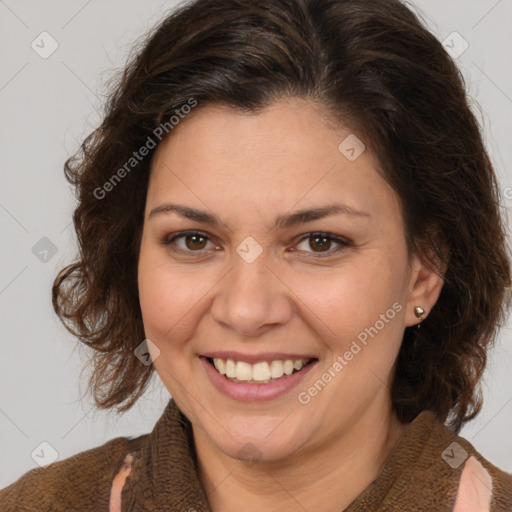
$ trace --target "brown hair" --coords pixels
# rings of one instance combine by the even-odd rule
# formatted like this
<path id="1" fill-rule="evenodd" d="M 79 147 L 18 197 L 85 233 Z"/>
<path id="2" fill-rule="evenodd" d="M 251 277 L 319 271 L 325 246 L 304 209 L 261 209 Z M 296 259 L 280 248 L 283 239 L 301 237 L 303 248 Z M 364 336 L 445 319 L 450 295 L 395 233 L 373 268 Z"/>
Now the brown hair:
<path id="1" fill-rule="evenodd" d="M 426 408 L 457 431 L 480 411 L 482 400 L 479 386 L 488 354 L 509 305 L 505 290 L 510 284 L 510 269 L 496 179 L 476 120 L 469 107 L 461 74 L 438 40 L 425 28 L 414 13 L 397 0 L 198 0 L 178 6 L 144 41 L 112 89 L 102 125 L 85 139 L 80 151 L 65 163 L 66 178 L 75 186 L 79 203 L 73 217 L 79 245 L 79 259 L 59 272 L 52 289 L 54 309 L 69 330 L 92 349 L 94 370 L 89 382 L 98 408 L 129 409 L 144 391 L 154 370 L 137 360 L 133 351 L 145 338 L 138 299 L 137 266 L 151 156 L 140 161 L 116 183 L 111 180 L 161 124 L 192 98 L 200 105 L 217 102 L 253 114 L 281 97 L 293 96 L 313 99 L 336 119 L 359 135 L 379 159 L 383 174 L 400 198 L 409 252 L 425 255 L 431 253 L 429 260 L 443 275 L 445 282 L 439 299 L 419 330 L 407 327 L 396 363 L 391 395 L 393 407 L 401 421 L 409 421 Z"/>

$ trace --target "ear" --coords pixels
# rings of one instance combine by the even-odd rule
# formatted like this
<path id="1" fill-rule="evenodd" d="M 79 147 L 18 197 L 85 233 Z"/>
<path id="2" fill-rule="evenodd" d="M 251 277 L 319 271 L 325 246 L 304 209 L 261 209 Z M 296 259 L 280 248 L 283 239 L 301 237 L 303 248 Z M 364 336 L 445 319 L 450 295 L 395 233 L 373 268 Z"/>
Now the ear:
<path id="1" fill-rule="evenodd" d="M 411 263 L 411 274 L 409 284 L 409 291 L 406 303 L 405 322 L 405 326 L 412 326 L 421 323 L 428 315 L 434 306 L 438 299 L 444 284 L 444 279 L 438 272 L 417 255 L 413 255 Z M 424 311 L 421 318 L 418 318 L 415 313 L 415 307 L 421 307 Z M 445 273 L 445 268 L 441 267 L 441 272 Z M 438 262 L 434 259 L 433 261 Z"/>

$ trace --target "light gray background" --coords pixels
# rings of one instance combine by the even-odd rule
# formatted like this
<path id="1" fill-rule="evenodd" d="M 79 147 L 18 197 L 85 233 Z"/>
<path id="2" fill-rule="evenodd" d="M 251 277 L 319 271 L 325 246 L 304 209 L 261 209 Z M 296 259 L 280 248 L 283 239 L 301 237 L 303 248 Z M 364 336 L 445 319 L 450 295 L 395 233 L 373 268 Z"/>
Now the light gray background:
<path id="1" fill-rule="evenodd" d="M 170 396 L 157 378 L 153 379 L 151 388 L 132 410 L 119 418 L 113 413 L 95 411 L 85 389 L 87 370 L 79 377 L 88 355 L 59 323 L 51 308 L 50 289 L 56 272 L 74 257 L 74 235 L 70 224 L 74 200 L 62 171 L 64 161 L 98 122 L 106 81 L 112 74 L 112 69 L 122 66 L 132 43 L 156 23 L 174 5 L 175 1 L 81 0 L 0 0 L 0 152 L 1 156 L 0 215 L 1 239 L 0 296 L 1 332 L 0 379 L 0 489 L 37 465 L 30 455 L 44 440 L 54 447 L 61 459 L 100 445 L 113 437 L 137 435 L 151 431 Z M 422 10 L 432 31 L 442 40 L 456 30 L 468 43 L 470 48 L 457 59 L 485 130 L 488 146 L 500 177 L 502 192 L 508 208 L 512 202 L 511 146 L 512 118 L 512 31 L 512 2 L 508 0 L 419 0 L 412 3 Z M 483 412 L 461 433 L 489 460 L 506 471 L 512 471 L 512 341 L 508 326 L 502 332 L 485 376 Z M 48 31 L 60 46 L 48 59 L 42 59 L 31 47 L 32 41 L 43 31 Z M 39 260 L 31 249 L 43 237 L 48 237 L 59 251 L 45 263 Z"/>

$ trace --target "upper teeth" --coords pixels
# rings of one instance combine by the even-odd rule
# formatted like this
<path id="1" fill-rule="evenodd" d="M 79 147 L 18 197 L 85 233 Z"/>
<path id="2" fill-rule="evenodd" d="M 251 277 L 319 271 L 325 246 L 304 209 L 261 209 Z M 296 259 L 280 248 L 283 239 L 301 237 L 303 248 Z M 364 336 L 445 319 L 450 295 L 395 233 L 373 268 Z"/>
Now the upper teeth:
<path id="1" fill-rule="evenodd" d="M 276 379 L 286 375 L 292 374 L 294 369 L 299 370 L 305 366 L 309 361 L 309 359 L 293 360 L 274 360 L 270 362 L 261 362 L 254 364 L 241 361 L 236 362 L 230 359 L 225 360 L 220 358 L 214 358 L 213 361 L 215 367 L 220 374 L 224 374 L 229 378 L 235 378 L 242 381 L 266 381 L 272 378 Z"/>

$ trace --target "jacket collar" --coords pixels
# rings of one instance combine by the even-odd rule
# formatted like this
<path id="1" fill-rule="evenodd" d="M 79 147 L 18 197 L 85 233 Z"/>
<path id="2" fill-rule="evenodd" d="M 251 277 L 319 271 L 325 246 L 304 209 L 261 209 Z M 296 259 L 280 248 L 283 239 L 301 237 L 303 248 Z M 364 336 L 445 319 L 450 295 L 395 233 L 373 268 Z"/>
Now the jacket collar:
<path id="1" fill-rule="evenodd" d="M 413 510 L 420 503 L 431 510 L 452 510 L 462 466 L 455 468 L 450 466 L 442 456 L 445 451 L 456 439 L 466 451 L 476 453 L 469 443 L 456 435 L 446 426 L 438 422 L 433 412 L 425 411 L 417 416 L 403 434 L 386 459 L 377 478 L 356 498 L 344 512 L 361 512 L 369 510 Z M 199 482 L 191 424 L 171 399 L 151 433 L 140 442 L 134 452 L 134 463 L 131 475 L 127 480 L 122 492 L 122 510 L 127 511 L 182 512 L 211 512 L 204 490 Z M 424 486 L 424 482 L 429 482 L 429 487 Z"/>
<path id="2" fill-rule="evenodd" d="M 191 425 L 189 421 L 178 408 L 172 397 L 153 429 L 134 454 L 134 462 L 131 474 L 128 478 L 122 492 L 122 510 L 170 512 L 211 512 L 203 489 L 198 478 L 195 452 Z"/>

